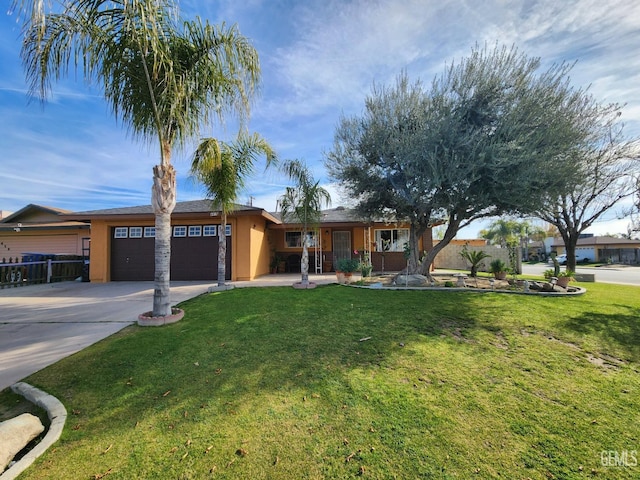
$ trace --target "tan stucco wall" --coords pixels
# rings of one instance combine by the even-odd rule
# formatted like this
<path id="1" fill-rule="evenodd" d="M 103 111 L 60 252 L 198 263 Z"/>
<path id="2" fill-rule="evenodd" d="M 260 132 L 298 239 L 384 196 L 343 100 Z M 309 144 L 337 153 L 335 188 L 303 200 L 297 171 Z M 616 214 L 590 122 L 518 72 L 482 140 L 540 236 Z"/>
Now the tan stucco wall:
<path id="1" fill-rule="evenodd" d="M 93 221 L 91 231 L 90 269 L 90 282 L 103 283 L 109 281 L 110 275 L 109 266 L 109 254 L 110 240 L 109 227 L 107 223 L 99 221 Z"/>
<path id="2" fill-rule="evenodd" d="M 449 244 L 439 252 L 434 261 L 435 268 L 446 269 L 468 270 L 470 266 L 460 255 L 465 245 L 455 244 Z M 510 262 L 509 257 L 509 252 L 507 248 L 501 248 L 497 246 L 490 245 L 486 245 L 481 248 L 477 247 L 467 247 L 471 251 L 483 251 L 491 256 L 484 260 L 480 266 L 479 271 L 488 271 L 490 263 L 494 260 L 499 259 L 503 260 L 508 266 Z M 520 255 L 518 255 L 518 271 L 521 271 L 521 262 Z"/>
<path id="3" fill-rule="evenodd" d="M 266 222 L 262 217 L 256 216 L 241 216 L 234 219 L 236 235 L 233 242 L 234 248 L 233 257 L 232 280 L 252 280 L 258 276 L 269 273 L 270 250 L 266 235 Z"/>
<path id="4" fill-rule="evenodd" d="M 227 223 L 231 226 L 231 248 L 232 270 L 231 280 L 251 280 L 260 275 L 268 273 L 269 263 L 269 245 L 265 238 L 266 222 L 264 217 L 257 216 L 250 216 L 228 217 Z M 146 221 L 127 219 L 121 220 L 93 220 L 91 231 L 90 274 L 90 282 L 102 283 L 110 281 L 111 228 L 121 226 L 154 226 L 154 221 Z M 209 217 L 197 219 L 172 219 L 172 226 L 179 225 L 187 226 L 191 225 L 220 224 L 220 217 Z"/>

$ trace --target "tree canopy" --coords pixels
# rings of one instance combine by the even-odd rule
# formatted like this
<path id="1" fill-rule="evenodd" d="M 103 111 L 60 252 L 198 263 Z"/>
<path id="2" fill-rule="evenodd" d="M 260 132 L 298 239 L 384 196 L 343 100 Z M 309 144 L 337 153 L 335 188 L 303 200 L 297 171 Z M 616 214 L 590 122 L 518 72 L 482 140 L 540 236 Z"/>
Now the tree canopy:
<path id="1" fill-rule="evenodd" d="M 556 227 L 564 242 L 567 255 L 567 269 L 576 270 L 576 245 L 581 233 L 595 223 L 603 214 L 639 192 L 638 178 L 640 178 L 640 138 L 631 139 L 624 136 L 624 126 L 621 121 L 622 107 L 616 104 L 599 106 L 586 112 L 584 120 L 589 125 L 589 133 L 582 142 L 577 143 L 567 152 L 578 175 L 567 180 L 565 188 L 557 194 L 549 193 L 536 211 L 536 215 Z"/>
<path id="2" fill-rule="evenodd" d="M 267 168 L 278 161 L 275 152 L 266 140 L 256 133 L 250 135 L 247 131 L 241 131 L 234 142 L 222 142 L 214 138 L 206 138 L 202 140 L 193 155 L 191 169 L 192 175 L 207 188 L 207 195 L 212 201 L 212 208 L 221 211 L 221 225 L 218 231 L 218 286 L 224 286 L 226 275 L 226 232 L 227 216 L 235 209 L 238 195 L 245 186 L 246 178 L 253 173 L 255 163 L 260 155 L 265 155 Z"/>
<path id="3" fill-rule="evenodd" d="M 151 203 L 156 217 L 155 264 L 153 316 L 165 316 L 171 313 L 169 293 L 170 283 L 170 216 L 176 202 L 176 173 L 171 162 L 173 148 L 199 136 L 203 124 L 232 112 L 242 119 L 248 114 L 250 99 L 260 78 L 260 71 L 257 52 L 235 27 L 216 26 L 200 20 L 180 21 L 176 4 L 170 0 L 59 0 L 54 3 L 56 8 L 48 12 L 42 0 L 20 0 L 19 5 L 28 15 L 24 29 L 22 56 L 31 92 L 44 100 L 50 92 L 51 83 L 67 75 L 70 68 L 81 70 L 85 81 L 100 86 L 115 116 L 135 138 L 159 141 L 160 163 L 154 167 Z"/>
<path id="4" fill-rule="evenodd" d="M 327 154 L 325 163 L 330 175 L 355 197 L 359 213 L 370 216 L 391 213 L 398 219 L 406 219 L 411 226 L 409 269 L 427 274 L 435 256 L 455 235 L 459 229 L 480 218 L 505 214 L 525 214 L 534 211 L 547 196 L 562 191 L 567 180 L 577 175 L 567 151 L 585 136 L 586 126 L 581 120 L 583 111 L 593 108 L 593 101 L 584 91 L 570 87 L 568 74 L 572 65 L 560 64 L 540 72 L 540 58 L 530 58 L 513 48 L 475 46 L 470 56 L 452 64 L 425 89 L 420 80 L 411 83 L 406 73 L 402 73 L 392 87 L 374 86 L 372 92 L 365 100 L 364 114 L 341 119 L 336 131 L 333 149 Z M 418 238 L 438 220 L 446 220 L 447 227 L 442 241 L 428 253 L 421 265 L 418 261 Z"/>

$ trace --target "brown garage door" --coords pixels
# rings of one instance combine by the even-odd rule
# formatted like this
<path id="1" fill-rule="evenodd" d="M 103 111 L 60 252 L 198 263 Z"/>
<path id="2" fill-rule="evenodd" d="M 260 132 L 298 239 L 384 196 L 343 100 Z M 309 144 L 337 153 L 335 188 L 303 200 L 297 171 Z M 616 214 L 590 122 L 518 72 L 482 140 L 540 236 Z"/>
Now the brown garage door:
<path id="1" fill-rule="evenodd" d="M 208 237 L 171 237 L 171 280 L 217 280 L 217 272 L 218 236 Z M 153 281 L 155 265 L 154 258 L 154 238 L 115 238 L 112 230 L 111 269 L 111 281 Z M 227 236 L 226 269 L 226 280 L 231 279 L 231 239 Z"/>

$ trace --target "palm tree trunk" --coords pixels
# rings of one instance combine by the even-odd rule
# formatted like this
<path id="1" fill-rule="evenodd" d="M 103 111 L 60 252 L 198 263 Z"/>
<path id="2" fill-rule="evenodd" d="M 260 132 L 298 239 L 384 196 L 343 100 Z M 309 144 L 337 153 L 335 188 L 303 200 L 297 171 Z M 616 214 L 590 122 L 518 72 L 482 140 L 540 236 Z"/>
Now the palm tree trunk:
<path id="1" fill-rule="evenodd" d="M 306 234 L 303 240 L 303 248 L 301 262 L 301 282 L 303 286 L 307 286 L 309 283 L 309 258 L 306 238 Z"/>
<path id="2" fill-rule="evenodd" d="M 226 278 L 226 231 L 227 215 L 223 213 L 221 217 L 222 222 L 221 223 L 218 234 L 218 239 L 219 243 L 218 250 L 218 265 L 217 270 L 218 286 L 223 287 L 225 284 Z"/>
<path id="3" fill-rule="evenodd" d="M 155 216 L 155 272 L 154 279 L 153 316 L 167 316 L 171 314 L 170 293 L 170 266 L 171 244 L 171 214 L 176 204 L 176 175 L 172 164 L 156 165 L 153 170 L 154 174 L 152 192 L 152 206 Z"/>

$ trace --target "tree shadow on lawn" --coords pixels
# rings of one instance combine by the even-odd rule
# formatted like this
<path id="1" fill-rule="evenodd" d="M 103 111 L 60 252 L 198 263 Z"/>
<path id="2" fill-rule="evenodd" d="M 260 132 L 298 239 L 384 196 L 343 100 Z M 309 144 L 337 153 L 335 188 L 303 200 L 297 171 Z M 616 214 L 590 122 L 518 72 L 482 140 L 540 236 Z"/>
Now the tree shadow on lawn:
<path id="1" fill-rule="evenodd" d="M 471 334 L 476 325 L 477 310 L 470 304 L 473 296 L 462 292 L 392 292 L 327 286 L 308 291 L 293 290 L 289 288 L 241 289 L 198 297 L 181 305 L 187 313 L 181 322 L 160 328 L 131 327 L 33 376 L 34 383 L 44 383 L 44 389 L 53 389 L 70 410 L 96 410 L 104 420 L 111 416 L 122 419 L 143 418 L 146 412 L 154 416 L 159 410 L 198 410 L 201 406 L 216 403 L 219 411 L 235 410 L 246 399 L 259 394 L 267 394 L 301 390 L 310 392 L 327 382 L 342 382 L 351 369 L 394 368 L 390 359 L 396 355 L 412 355 L 411 344 L 438 339 L 444 335 L 458 340 Z"/>
<path id="2" fill-rule="evenodd" d="M 592 335 L 601 339 L 606 346 L 624 354 L 625 360 L 640 361 L 640 309 L 621 305 L 616 306 L 629 312 L 625 314 L 610 314 L 591 312 L 586 312 L 578 316 L 570 318 L 560 325 L 566 328 L 582 334 Z"/>

